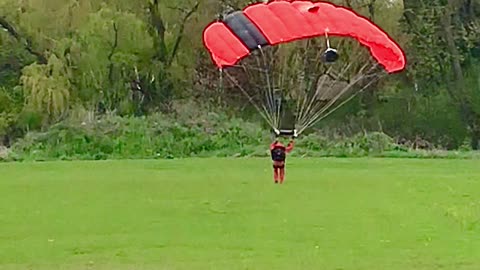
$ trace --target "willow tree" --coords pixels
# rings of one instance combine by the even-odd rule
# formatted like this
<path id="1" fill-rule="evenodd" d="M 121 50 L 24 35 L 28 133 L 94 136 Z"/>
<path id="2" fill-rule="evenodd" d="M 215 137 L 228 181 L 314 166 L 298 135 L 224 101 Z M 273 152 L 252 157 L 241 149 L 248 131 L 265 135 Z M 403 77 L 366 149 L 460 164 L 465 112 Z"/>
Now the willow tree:
<path id="1" fill-rule="evenodd" d="M 63 62 L 57 58 L 53 53 L 48 60 L 48 63 L 44 65 L 36 63 L 30 65 L 24 69 L 20 80 L 22 89 L 26 98 L 26 104 L 27 108 L 37 112 L 45 116 L 46 124 L 59 120 L 65 113 L 69 107 L 70 91 L 71 85 L 69 81 L 68 72 Z"/>

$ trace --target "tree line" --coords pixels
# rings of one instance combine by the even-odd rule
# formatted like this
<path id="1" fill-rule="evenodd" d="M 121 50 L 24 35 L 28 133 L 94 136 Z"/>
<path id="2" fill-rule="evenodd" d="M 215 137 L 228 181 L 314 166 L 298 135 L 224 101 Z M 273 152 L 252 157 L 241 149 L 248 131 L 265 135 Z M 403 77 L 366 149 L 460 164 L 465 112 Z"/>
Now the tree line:
<path id="1" fill-rule="evenodd" d="M 253 1 L 239 0 L 176 0 L 0 0 L 0 78 L 0 136 L 5 146 L 33 130 L 44 130 L 81 110 L 88 111 L 97 116 L 108 113 L 114 113 L 121 116 L 143 116 L 158 112 L 175 113 L 175 103 L 186 100 L 247 116 L 251 110 L 239 97 L 239 93 L 224 91 L 219 85 L 218 73 L 202 44 L 202 30 L 209 22 L 233 10 L 240 9 Z M 408 61 L 407 71 L 391 77 L 360 95 L 339 112 L 320 124 L 321 128 L 353 133 L 366 130 L 382 131 L 401 140 L 422 139 L 445 148 L 454 149 L 466 144 L 478 150 L 480 138 L 480 1 L 476 0 L 339 0 L 333 2 L 351 7 L 384 28 L 405 50 Z"/>

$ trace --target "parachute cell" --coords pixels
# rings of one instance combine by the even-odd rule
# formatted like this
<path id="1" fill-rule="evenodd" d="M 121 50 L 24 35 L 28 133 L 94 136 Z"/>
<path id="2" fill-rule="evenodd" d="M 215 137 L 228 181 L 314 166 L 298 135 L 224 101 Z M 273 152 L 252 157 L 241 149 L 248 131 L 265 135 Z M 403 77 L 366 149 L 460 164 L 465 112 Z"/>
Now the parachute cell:
<path id="1" fill-rule="evenodd" d="M 236 62 L 250 53 L 249 49 L 240 41 L 238 37 L 233 34 L 225 24 L 218 22 L 212 24 L 205 30 L 204 41 L 205 44 L 211 52 L 212 59 L 219 67 L 230 65 Z"/>

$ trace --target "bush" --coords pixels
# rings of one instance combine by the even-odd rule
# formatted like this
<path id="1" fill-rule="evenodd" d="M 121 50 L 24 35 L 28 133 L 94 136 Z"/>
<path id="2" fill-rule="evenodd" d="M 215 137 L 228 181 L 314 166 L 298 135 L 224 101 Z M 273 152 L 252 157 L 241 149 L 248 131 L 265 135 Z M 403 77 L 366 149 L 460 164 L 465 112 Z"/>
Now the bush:
<path id="1" fill-rule="evenodd" d="M 267 157 L 270 135 L 266 129 L 256 124 L 246 122 L 237 118 L 215 113 L 200 113 L 195 111 L 190 114 L 180 114 L 176 117 L 157 114 L 146 117 L 121 117 L 113 115 L 106 115 L 100 118 L 88 117 L 73 117 L 52 127 L 45 132 L 30 132 L 10 149 L 7 160 L 76 160 L 131 159 L 177 158 L 192 157 Z M 423 151 L 415 151 L 404 146 L 397 145 L 392 138 L 382 132 L 362 133 L 349 137 L 317 132 L 302 136 L 298 139 L 296 148 L 292 155 L 299 157 L 362 157 L 369 156 L 380 157 L 463 158 L 480 156 L 469 152 Z"/>
<path id="2" fill-rule="evenodd" d="M 13 146 L 13 152 L 21 159 L 45 160 L 52 159 L 89 159 L 132 158 L 174 158 L 217 155 L 226 156 L 244 156 L 252 152 L 244 150 L 259 145 L 264 145 L 269 142 L 264 140 L 268 134 L 256 125 L 244 122 L 238 119 L 229 119 L 217 114 L 210 113 L 205 115 L 203 119 L 192 119 L 182 122 L 174 118 L 168 118 L 164 115 L 158 114 L 147 117 L 129 117 L 107 116 L 88 122 L 66 121 L 51 127 L 47 132 L 31 132 Z"/>
<path id="3" fill-rule="evenodd" d="M 303 156 L 343 157 L 360 157 L 378 154 L 395 149 L 397 146 L 394 142 L 394 140 L 387 135 L 382 133 L 375 132 L 373 133 L 363 133 L 350 137 L 335 135 L 327 135 L 319 133 L 313 133 L 301 138 L 298 143 L 297 154 Z"/>

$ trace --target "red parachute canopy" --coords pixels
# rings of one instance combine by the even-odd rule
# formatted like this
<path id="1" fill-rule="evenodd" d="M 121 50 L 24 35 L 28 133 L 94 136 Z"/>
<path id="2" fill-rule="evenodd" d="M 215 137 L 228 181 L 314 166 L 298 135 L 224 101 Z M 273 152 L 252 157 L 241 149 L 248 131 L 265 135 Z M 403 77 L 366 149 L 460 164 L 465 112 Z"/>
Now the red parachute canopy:
<path id="1" fill-rule="evenodd" d="M 213 62 L 220 68 L 232 66 L 256 49 L 265 45 L 275 45 L 302 39 L 328 35 L 333 36 L 351 37 L 369 49 L 372 57 L 390 73 L 401 71 L 405 68 L 406 62 L 405 54 L 397 43 L 384 31 L 368 19 L 359 15 L 352 10 L 326 2 L 294 1 L 275 1 L 267 4 L 261 3 L 249 5 L 242 11 L 237 13 L 236 18 L 229 23 L 224 22 L 214 22 L 205 29 L 203 35 L 204 43 L 211 55 Z"/>

